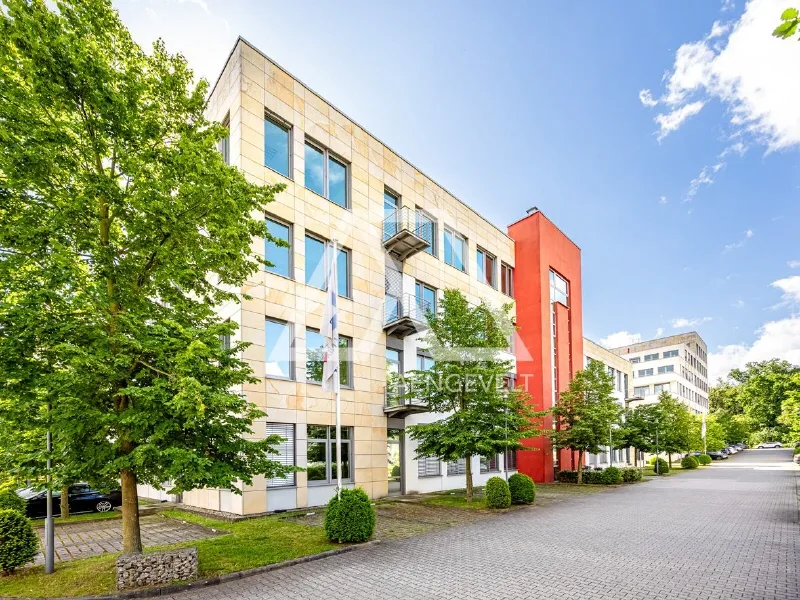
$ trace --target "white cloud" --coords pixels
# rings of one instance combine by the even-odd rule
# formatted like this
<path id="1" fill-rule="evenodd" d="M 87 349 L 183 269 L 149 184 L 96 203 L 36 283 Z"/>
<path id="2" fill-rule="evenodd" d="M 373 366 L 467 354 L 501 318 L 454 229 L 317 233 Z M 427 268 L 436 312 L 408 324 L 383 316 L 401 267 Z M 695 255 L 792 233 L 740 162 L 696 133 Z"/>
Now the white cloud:
<path id="1" fill-rule="evenodd" d="M 759 361 L 778 358 L 800 365 L 800 317 L 790 317 L 784 319 L 768 322 L 756 331 L 757 338 L 752 345 L 742 344 L 735 344 L 719 346 L 716 352 L 709 353 L 709 383 L 715 383 L 719 377 L 725 378 L 732 368 L 742 368 L 749 362 Z"/>
<path id="2" fill-rule="evenodd" d="M 735 308 L 739 308 L 738 309 L 744 308 L 745 304 L 745 303 L 743 300 L 739 299 L 733 304 L 731 305 Z"/>
<path id="3" fill-rule="evenodd" d="M 647 107 L 653 107 L 657 105 L 658 101 L 653 97 L 652 92 L 648 89 L 644 89 L 639 92 L 639 98 L 642 104 Z"/>
<path id="4" fill-rule="evenodd" d="M 783 304 L 791 304 L 796 303 L 800 304 L 800 275 L 796 275 L 777 280 L 770 285 L 782 291 L 782 296 Z"/>
<path id="5" fill-rule="evenodd" d="M 616 348 L 637 343 L 642 340 L 641 334 L 637 333 L 630 333 L 627 331 L 620 331 L 611 334 L 608 336 L 599 340 L 601 345 L 608 348 Z"/>
<path id="6" fill-rule="evenodd" d="M 744 246 L 748 240 L 754 236 L 754 232 L 750 229 L 749 229 L 744 233 L 744 237 L 738 241 L 725 245 L 723 250 L 723 254 L 724 254 L 732 250 L 740 248 Z"/>
<path id="7" fill-rule="evenodd" d="M 800 268 L 800 260 L 789 260 L 788 262 L 787 260 L 787 265 L 791 268 Z"/>
<path id="8" fill-rule="evenodd" d="M 660 327 L 658 328 L 657 328 L 655 336 L 657 338 L 662 336 L 664 332 L 664 329 Z"/>
<path id="9" fill-rule="evenodd" d="M 666 196 L 662 195 L 663 196 L 660 196 L 658 203 L 662 205 L 667 204 L 668 202 L 668 200 Z"/>
<path id="10" fill-rule="evenodd" d="M 676 52 L 673 64 L 667 74 L 664 94 L 658 98 L 650 92 L 639 97 L 646 106 L 664 105 L 668 110 L 656 116 L 655 120 L 659 127 L 659 140 L 677 129 L 691 116 L 696 115 L 710 100 L 719 100 L 725 107 L 730 117 L 730 124 L 736 133 L 747 133 L 772 151 L 800 145 L 800 78 L 791 76 L 800 60 L 800 44 L 774 38 L 770 35 L 786 5 L 785 0 L 749 0 L 741 17 L 734 23 L 714 23 L 709 34 L 701 40 L 682 44 Z"/>
<path id="11" fill-rule="evenodd" d="M 686 196 L 683 201 L 686 202 L 690 201 L 695 197 L 702 185 L 710 185 L 714 182 L 713 173 L 715 173 L 722 167 L 716 168 L 717 164 L 712 167 L 705 166 L 701 171 L 690 183 Z M 717 163 L 720 164 L 724 167 L 724 163 Z"/>
<path id="12" fill-rule="evenodd" d="M 743 142 L 739 141 L 727 147 L 719 154 L 719 158 L 724 158 L 730 154 L 735 153 L 742 157 L 745 154 L 747 147 Z"/>
<path id="13" fill-rule="evenodd" d="M 689 318 L 680 317 L 682 318 L 678 318 L 672 319 L 671 324 L 673 328 L 677 329 L 681 328 L 694 327 L 703 324 L 712 320 L 712 317 L 702 317 L 687 319 Z"/>

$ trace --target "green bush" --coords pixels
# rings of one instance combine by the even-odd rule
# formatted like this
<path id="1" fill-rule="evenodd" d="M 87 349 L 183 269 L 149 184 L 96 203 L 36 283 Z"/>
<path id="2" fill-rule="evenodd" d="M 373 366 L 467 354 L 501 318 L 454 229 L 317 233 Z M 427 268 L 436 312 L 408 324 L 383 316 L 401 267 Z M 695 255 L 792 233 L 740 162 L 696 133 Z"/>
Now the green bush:
<path id="1" fill-rule="evenodd" d="M 694 469 L 698 467 L 700 463 L 699 463 L 698 459 L 693 456 L 687 455 L 681 461 L 681 467 L 684 469 Z"/>
<path id="2" fill-rule="evenodd" d="M 487 507 L 495 509 L 508 508 L 511 504 L 511 495 L 508 483 L 503 479 L 499 477 L 491 477 L 487 482 L 484 489 L 484 495 Z"/>
<path id="3" fill-rule="evenodd" d="M 601 472 L 601 483 L 607 485 L 613 485 L 622 483 L 622 473 L 620 469 L 614 466 L 610 466 Z"/>
<path id="4" fill-rule="evenodd" d="M 577 471 L 571 470 L 563 470 L 559 471 L 557 477 L 559 482 L 566 483 L 577 483 Z"/>
<path id="5" fill-rule="evenodd" d="M 640 481 L 642 480 L 642 472 L 640 468 L 634 467 L 626 467 L 621 469 L 622 482 L 629 483 Z"/>
<path id="6" fill-rule="evenodd" d="M 334 496 L 328 503 L 324 524 L 325 533 L 329 540 L 343 543 L 362 542 L 367 540 L 374 534 L 376 517 L 374 509 L 366 492 L 360 488 L 353 489 L 342 489 L 340 493 L 341 498 Z"/>
<path id="7" fill-rule="evenodd" d="M 393 465 L 391 471 L 391 477 L 400 477 L 401 475 L 401 467 L 398 465 Z"/>
<path id="8" fill-rule="evenodd" d="M 706 454 L 702 454 L 695 457 L 700 465 L 706 465 L 711 464 L 712 460 L 710 456 Z"/>
<path id="9" fill-rule="evenodd" d="M 11 486 L 7 485 L 4 486 L 0 486 L 0 510 L 5 509 L 16 510 L 24 515 L 26 512 L 26 501 L 21 498 Z"/>
<path id="10" fill-rule="evenodd" d="M 34 560 L 39 550 L 39 540 L 29 520 L 21 513 L 15 510 L 3 509 L 0 512 L 0 570 L 5 574 L 13 573 L 16 568 L 24 565 Z"/>
<path id="11" fill-rule="evenodd" d="M 508 484 L 510 492 L 512 504 L 532 504 L 535 499 L 535 482 L 528 476 L 520 473 L 516 473 L 509 478 Z"/>
<path id="12" fill-rule="evenodd" d="M 649 461 L 653 468 L 658 474 L 665 474 L 669 472 L 670 468 L 668 463 L 665 459 L 653 457 Z M 658 465 L 658 468 L 655 466 Z"/>

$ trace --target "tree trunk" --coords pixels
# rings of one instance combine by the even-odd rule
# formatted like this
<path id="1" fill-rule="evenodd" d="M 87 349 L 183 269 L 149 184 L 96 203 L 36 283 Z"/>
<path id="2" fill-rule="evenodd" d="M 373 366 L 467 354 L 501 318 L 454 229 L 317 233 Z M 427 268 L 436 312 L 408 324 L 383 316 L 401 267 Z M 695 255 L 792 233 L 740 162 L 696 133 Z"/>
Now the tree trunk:
<path id="1" fill-rule="evenodd" d="M 60 501 L 60 514 L 61 518 L 65 519 L 69 517 L 69 511 L 68 496 L 69 486 L 62 486 L 61 490 Z"/>
<path id="2" fill-rule="evenodd" d="M 467 503 L 471 503 L 473 498 L 473 482 L 471 460 L 471 456 L 466 459 L 466 499 Z"/>
<path id="3" fill-rule="evenodd" d="M 668 453 L 668 457 L 669 465 L 670 469 L 672 466 L 672 452 Z"/>
<path id="4" fill-rule="evenodd" d="M 578 453 L 577 477 L 577 484 L 582 484 L 582 470 L 583 454 L 583 450 L 579 450 Z"/>
<path id="5" fill-rule="evenodd" d="M 138 501 L 138 496 L 136 484 L 136 475 L 131 469 L 123 469 L 120 473 L 122 501 L 122 519 L 123 553 L 142 553 L 142 546 L 139 522 Z"/>

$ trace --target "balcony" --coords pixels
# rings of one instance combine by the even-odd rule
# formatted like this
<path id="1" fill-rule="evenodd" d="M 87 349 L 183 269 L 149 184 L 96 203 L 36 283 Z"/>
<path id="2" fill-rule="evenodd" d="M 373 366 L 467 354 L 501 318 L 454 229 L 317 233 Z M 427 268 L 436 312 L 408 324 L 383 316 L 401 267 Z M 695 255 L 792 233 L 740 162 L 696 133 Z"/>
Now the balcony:
<path id="1" fill-rule="evenodd" d="M 392 335 L 403 337 L 424 331 L 428 329 L 427 314 L 430 309 L 429 303 L 411 294 L 404 294 L 400 297 L 386 296 L 384 310 L 384 329 L 387 335 Z"/>
<path id="2" fill-rule="evenodd" d="M 433 229 L 432 223 L 428 221 L 418 221 L 416 212 L 406 207 L 402 207 L 390 214 L 383 222 L 383 246 L 391 255 L 401 261 L 419 252 L 427 249 L 431 244 Z"/>
<path id="3" fill-rule="evenodd" d="M 388 417 L 403 418 L 409 415 L 428 411 L 426 403 L 420 400 L 406 396 L 405 386 L 399 385 L 387 386 L 385 393 L 384 413 Z"/>

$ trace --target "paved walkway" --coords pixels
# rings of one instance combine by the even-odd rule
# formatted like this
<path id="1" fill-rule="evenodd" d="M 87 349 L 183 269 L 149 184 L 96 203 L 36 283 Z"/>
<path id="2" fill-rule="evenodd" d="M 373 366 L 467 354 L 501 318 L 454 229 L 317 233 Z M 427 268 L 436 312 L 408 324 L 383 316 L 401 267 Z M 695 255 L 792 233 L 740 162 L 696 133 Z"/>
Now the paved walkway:
<path id="1" fill-rule="evenodd" d="M 55 549 L 56 562 L 88 557 L 109 552 L 121 552 L 122 546 L 121 519 L 106 519 L 94 521 L 82 521 L 74 523 L 56 524 L 55 531 Z M 140 523 L 143 546 L 147 547 L 164 545 L 213 537 L 218 534 L 210 529 L 200 526 L 154 515 L 141 517 Z M 37 531 L 44 546 L 44 527 L 40 527 Z M 41 551 L 36 560 L 36 564 L 44 564 L 44 557 Z"/>
<path id="2" fill-rule="evenodd" d="M 707 468 L 587 496 L 547 507 L 527 509 L 466 525 L 400 541 L 389 542 L 342 555 L 175 596 L 175 600 L 323 599 L 328 600 L 448 598 L 513 599 L 574 599 L 687 600 L 691 599 L 790 600 L 800 599 L 798 499 L 800 468 L 792 464 L 790 450 L 748 450 Z"/>

